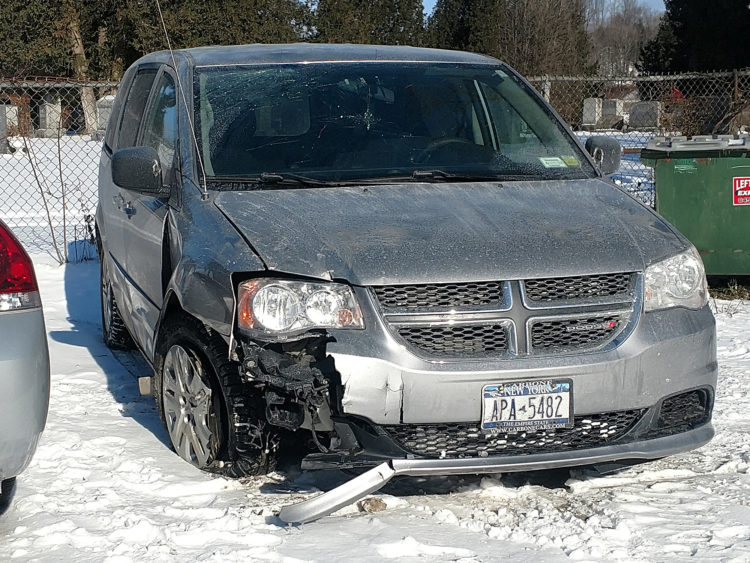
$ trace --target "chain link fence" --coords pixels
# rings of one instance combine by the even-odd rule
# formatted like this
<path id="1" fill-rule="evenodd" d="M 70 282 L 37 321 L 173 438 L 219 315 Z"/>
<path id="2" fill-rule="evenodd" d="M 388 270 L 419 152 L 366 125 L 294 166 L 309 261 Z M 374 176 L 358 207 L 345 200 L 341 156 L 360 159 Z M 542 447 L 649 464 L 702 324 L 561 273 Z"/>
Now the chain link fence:
<path id="1" fill-rule="evenodd" d="M 0 216 L 30 250 L 47 252 L 60 261 L 84 259 L 93 255 L 93 223 L 97 197 L 98 164 L 101 145 L 117 84 L 106 82 L 79 82 L 63 78 L 36 77 L 20 79 L 0 79 Z M 531 82 L 571 126 L 582 141 L 591 134 L 616 136 L 623 147 L 622 167 L 612 179 L 646 204 L 654 206 L 654 186 L 651 170 L 640 163 L 640 151 L 655 135 L 737 134 L 750 124 L 750 70 L 730 72 L 618 78 L 598 77 L 534 77 Z"/>
<path id="2" fill-rule="evenodd" d="M 66 78 L 44 77 L 29 77 L 22 79 L 0 79 L 0 216 L 29 250 L 46 252 L 62 263 L 68 260 L 78 261 L 93 256 L 93 226 L 97 197 L 98 164 L 103 136 L 117 84 L 101 82 L 77 82 Z"/>
<path id="3" fill-rule="evenodd" d="M 689 73 L 659 76 L 623 77 L 534 77 L 530 81 L 574 130 L 582 141 L 593 134 L 615 136 L 623 147 L 622 165 L 613 180 L 646 204 L 654 206 L 654 185 L 652 171 L 640 162 L 640 152 L 654 136 L 736 135 L 743 133 L 750 124 L 750 70 L 707 73 Z"/>

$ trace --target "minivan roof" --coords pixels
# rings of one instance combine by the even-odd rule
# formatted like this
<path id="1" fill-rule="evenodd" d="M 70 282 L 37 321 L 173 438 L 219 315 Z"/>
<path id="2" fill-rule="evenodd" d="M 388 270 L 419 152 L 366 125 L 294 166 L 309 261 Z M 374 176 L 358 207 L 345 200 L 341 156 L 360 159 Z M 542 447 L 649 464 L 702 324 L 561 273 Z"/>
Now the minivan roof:
<path id="1" fill-rule="evenodd" d="M 355 61 L 383 61 L 488 64 L 496 65 L 500 62 L 495 59 L 487 56 L 458 51 L 398 46 L 298 43 L 294 44 L 261 44 L 199 47 L 174 51 L 176 55 L 181 55 L 192 62 L 193 66 L 284 63 Z M 161 51 L 144 56 L 138 63 L 171 61 L 168 51 Z"/>

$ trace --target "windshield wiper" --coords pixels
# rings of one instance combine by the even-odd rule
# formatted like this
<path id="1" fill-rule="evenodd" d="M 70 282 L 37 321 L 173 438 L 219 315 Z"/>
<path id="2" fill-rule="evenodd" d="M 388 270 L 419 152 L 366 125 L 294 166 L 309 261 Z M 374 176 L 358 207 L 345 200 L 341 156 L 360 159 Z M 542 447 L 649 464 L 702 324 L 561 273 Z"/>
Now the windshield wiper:
<path id="1" fill-rule="evenodd" d="M 420 181 L 444 181 L 448 182 L 475 181 L 500 181 L 527 180 L 535 174 L 525 174 L 521 173 L 505 174 L 501 173 L 493 174 L 452 173 L 436 169 L 431 169 L 427 170 L 415 170 L 412 174 L 412 179 Z"/>
<path id="2" fill-rule="evenodd" d="M 327 181 L 320 180 L 313 178 L 290 173 L 262 172 L 259 177 L 259 181 L 264 184 L 298 184 L 311 187 L 320 186 L 328 186 L 335 185 L 335 183 Z"/>
<path id="3" fill-rule="evenodd" d="M 319 187 L 334 186 L 339 184 L 334 182 L 330 182 L 299 175 L 287 173 L 264 172 L 257 176 L 229 175 L 216 176 L 208 179 L 209 182 L 216 183 L 259 184 L 265 186 L 272 186 Z"/>

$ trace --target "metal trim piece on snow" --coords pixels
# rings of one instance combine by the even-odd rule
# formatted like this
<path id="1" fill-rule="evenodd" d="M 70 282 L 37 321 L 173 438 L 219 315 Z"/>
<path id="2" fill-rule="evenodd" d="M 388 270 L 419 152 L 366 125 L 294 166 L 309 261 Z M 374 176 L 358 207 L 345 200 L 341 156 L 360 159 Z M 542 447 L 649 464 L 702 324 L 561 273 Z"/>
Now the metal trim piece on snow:
<path id="1" fill-rule="evenodd" d="M 642 442 L 584 450 L 522 456 L 508 456 L 488 458 L 454 459 L 421 459 L 417 460 L 395 459 L 383 463 L 329 491 L 299 503 L 283 507 L 279 513 L 279 519 L 286 523 L 297 524 L 312 522 L 362 498 L 379 489 L 397 475 L 414 476 L 514 472 L 549 469 L 577 465 L 595 464 L 614 461 L 654 459 L 694 449 L 710 441 L 714 434 L 713 426 L 709 423 L 689 432 Z"/>

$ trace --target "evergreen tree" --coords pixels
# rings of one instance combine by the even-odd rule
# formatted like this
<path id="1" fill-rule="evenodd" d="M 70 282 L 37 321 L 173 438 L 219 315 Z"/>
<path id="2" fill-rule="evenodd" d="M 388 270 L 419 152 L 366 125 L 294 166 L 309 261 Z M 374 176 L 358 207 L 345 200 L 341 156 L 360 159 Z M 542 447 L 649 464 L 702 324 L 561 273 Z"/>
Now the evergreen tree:
<path id="1" fill-rule="evenodd" d="M 168 47 L 155 2 L 150 0 L 1 0 L 0 5 L 0 46 L 0 74 L 10 76 L 35 74 L 118 80 L 126 67 L 143 54 Z M 300 41 L 308 35 L 311 26 L 310 11 L 301 0 L 161 0 L 163 15 L 173 48 L 215 44 L 269 43 Z"/>
<path id="2" fill-rule="evenodd" d="M 0 27 L 0 75 L 7 76 L 40 75 L 66 75 L 70 72 L 71 59 L 69 55 L 69 45 L 58 22 L 61 16 L 61 7 L 59 2 L 44 0 L 1 0 L 0 5 L 0 19 L 3 23 Z"/>
<path id="3" fill-rule="evenodd" d="M 421 0 L 381 0 L 376 2 L 365 0 L 318 0 L 315 12 L 315 28 L 317 32 L 316 41 L 331 43 L 346 43 L 400 45 L 418 45 L 422 44 L 424 31 L 423 22 L 424 18 Z"/>
<path id="4" fill-rule="evenodd" d="M 439 48 L 466 50 L 470 48 L 472 30 L 476 24 L 474 14 L 479 11 L 474 7 L 482 2 L 476 0 L 438 0 L 428 22 L 427 31 L 428 42 L 431 46 Z"/>
<path id="5" fill-rule="evenodd" d="M 747 0 L 722 0 L 711 2 L 703 0 L 665 0 L 665 12 L 660 23 L 656 37 L 645 45 L 641 53 L 640 69 L 653 73 L 668 72 L 723 70 L 750 66 L 750 50 L 743 48 L 743 42 L 750 34 L 750 11 Z"/>
<path id="6" fill-rule="evenodd" d="M 309 13 L 305 5 L 296 0 L 161 0 L 161 8 L 173 49 L 207 45 L 293 42 L 302 39 L 309 24 Z M 158 13 L 152 0 L 128 0 L 120 13 L 122 19 L 136 23 L 132 43 L 137 52 L 142 54 L 167 48 L 166 39 Z"/>

